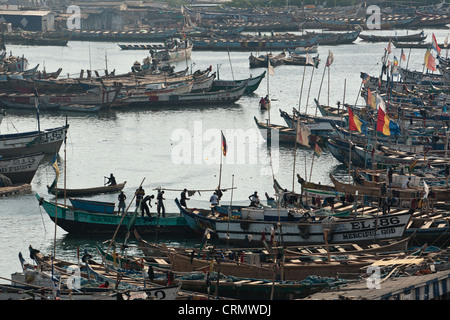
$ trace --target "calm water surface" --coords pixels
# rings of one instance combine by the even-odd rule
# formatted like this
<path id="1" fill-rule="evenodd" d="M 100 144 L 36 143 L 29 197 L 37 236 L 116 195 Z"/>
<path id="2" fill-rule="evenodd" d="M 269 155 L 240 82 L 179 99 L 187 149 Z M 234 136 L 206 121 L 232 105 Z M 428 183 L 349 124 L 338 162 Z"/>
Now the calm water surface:
<path id="1" fill-rule="evenodd" d="M 61 147 L 60 156 L 61 176 L 59 186 L 63 187 L 65 170 L 67 188 L 79 188 L 103 185 L 105 176 L 113 172 L 118 181 L 127 181 L 125 192 L 130 200 L 141 182 L 147 193 L 155 194 L 154 188 L 209 190 L 217 188 L 219 177 L 220 140 L 214 140 L 218 132 L 231 133 L 240 129 L 259 138 L 247 140 L 244 145 L 235 145 L 223 159 L 221 187 L 236 187 L 232 195 L 231 191 L 225 192 L 221 203 L 247 203 L 248 196 L 256 190 L 262 197 L 265 192 L 273 194 L 273 182 L 266 143 L 261 139 L 253 118 L 263 121 L 269 118 L 268 113 L 260 110 L 258 106 L 259 97 L 266 95 L 268 90 L 273 101 L 270 117 L 272 123 L 286 125 L 279 115 L 279 108 L 289 113 L 301 103 L 300 110 L 316 114 L 313 99 L 318 97 L 326 57 L 330 49 L 334 56 L 328 84 L 328 73 L 324 77 L 320 97 L 322 103 L 334 105 L 338 101 L 355 104 L 361 83 L 360 72 L 378 76 L 381 69 L 380 61 L 387 43 L 365 43 L 357 40 L 355 44 L 318 48 L 322 62 L 314 72 L 311 83 L 312 68 L 308 67 L 303 79 L 304 66 L 280 66 L 275 68 L 275 75 L 265 78 L 254 95 L 244 97 L 234 104 L 203 107 L 188 107 L 121 110 L 112 110 L 93 115 L 81 114 L 68 114 L 69 131 L 66 145 Z M 0 198 L 0 277 L 9 278 L 11 273 L 21 270 L 17 254 L 21 251 L 29 262 L 28 245 L 49 254 L 55 247 L 57 256 L 75 261 L 77 248 L 88 248 L 95 257 L 94 245 L 111 237 L 101 238 L 72 237 L 53 224 L 35 198 L 35 193 L 51 198 L 46 188 L 54 179 L 54 172 L 50 164 L 51 158 L 40 165 L 32 184 L 33 193 Z M 146 51 L 121 51 L 117 43 L 69 42 L 67 47 L 6 46 L 17 56 L 25 55 L 32 68 L 38 63 L 50 73 L 62 66 L 64 76 L 76 77 L 82 69 L 96 69 L 102 74 L 106 66 L 105 55 L 109 71 L 115 69 L 117 74 L 128 72 L 135 61 L 141 61 L 147 55 Z M 221 79 L 240 79 L 259 74 L 265 69 L 249 69 L 248 57 L 251 53 L 233 52 L 193 52 L 190 60 L 176 63 L 176 70 L 182 70 L 187 66 L 202 70 L 212 65 L 214 72 L 219 67 Z M 300 192 L 300 186 L 293 179 L 293 172 L 309 176 L 313 154 L 311 150 L 297 149 L 294 172 L 294 147 L 280 146 L 276 152 L 277 163 L 273 162 L 274 176 L 283 186 Z M 328 174 L 345 175 L 345 168 L 324 149 L 322 156 L 314 160 L 311 181 L 330 184 Z M 0 126 L 1 133 L 33 130 L 37 128 L 35 113 L 7 110 L 8 116 Z M 66 120 L 65 114 L 41 111 L 41 129 L 63 125 Z M 425 51 L 416 49 L 410 52 L 409 68 L 421 71 Z M 208 207 L 211 191 L 194 195 L 189 202 L 189 206 Z M 175 216 L 179 214 L 173 201 L 180 193 L 166 191 L 166 210 Z M 179 164 L 175 151 L 181 148 L 186 152 L 191 151 L 188 164 Z M 424 30 L 430 40 L 433 31 L 441 44 L 448 34 L 448 30 Z M 98 200 L 116 202 L 117 194 L 91 197 Z M 166 242 L 185 244 L 182 238 L 164 239 Z M 399 60 L 401 50 L 393 47 L 392 61 L 394 54 Z M 378 34 L 393 34 L 390 30 Z M 231 137 L 228 145 L 234 146 Z"/>

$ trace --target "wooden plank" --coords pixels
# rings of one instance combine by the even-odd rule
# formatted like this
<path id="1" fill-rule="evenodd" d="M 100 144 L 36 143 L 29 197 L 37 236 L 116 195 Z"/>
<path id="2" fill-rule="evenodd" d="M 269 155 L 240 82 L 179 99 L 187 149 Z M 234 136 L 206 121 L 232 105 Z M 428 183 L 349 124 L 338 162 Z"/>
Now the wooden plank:
<path id="1" fill-rule="evenodd" d="M 434 221 L 428 221 L 428 222 L 419 228 L 423 229 L 427 229 L 432 225 Z"/>
<path id="2" fill-rule="evenodd" d="M 166 261 L 163 259 L 161 259 L 155 258 L 155 260 L 158 264 L 167 265 L 168 265 L 167 261 Z"/>

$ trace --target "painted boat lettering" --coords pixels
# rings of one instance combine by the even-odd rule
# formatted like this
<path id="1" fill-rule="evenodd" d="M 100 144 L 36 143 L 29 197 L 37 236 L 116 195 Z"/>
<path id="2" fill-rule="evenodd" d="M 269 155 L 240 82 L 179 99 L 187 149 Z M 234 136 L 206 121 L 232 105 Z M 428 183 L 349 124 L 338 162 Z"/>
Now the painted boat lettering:
<path id="1" fill-rule="evenodd" d="M 351 229 L 354 230 L 359 230 L 370 229 L 375 227 L 376 219 L 372 224 L 367 221 L 361 221 L 351 222 Z M 378 227 L 386 227 L 392 225 L 397 225 L 401 222 L 400 221 L 397 217 L 392 217 L 388 218 L 379 218 L 378 221 Z"/>

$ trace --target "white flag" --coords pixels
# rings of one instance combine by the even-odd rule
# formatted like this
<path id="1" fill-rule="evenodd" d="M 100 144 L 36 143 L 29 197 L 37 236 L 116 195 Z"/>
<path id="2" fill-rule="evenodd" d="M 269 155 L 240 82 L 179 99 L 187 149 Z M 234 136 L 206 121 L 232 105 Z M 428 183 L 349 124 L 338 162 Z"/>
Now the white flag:
<path id="1" fill-rule="evenodd" d="M 306 64 L 309 64 L 314 66 L 315 64 L 313 59 L 309 54 L 308 52 L 306 55 Z"/>
<path id="2" fill-rule="evenodd" d="M 428 198 L 429 190 L 429 188 L 425 181 L 423 181 L 424 191 L 425 193 L 423 199 L 424 199 Z"/>
<path id="3" fill-rule="evenodd" d="M 268 69 L 269 75 L 273 76 L 274 74 L 274 67 L 271 65 L 270 60 L 269 58 L 268 61 Z"/>

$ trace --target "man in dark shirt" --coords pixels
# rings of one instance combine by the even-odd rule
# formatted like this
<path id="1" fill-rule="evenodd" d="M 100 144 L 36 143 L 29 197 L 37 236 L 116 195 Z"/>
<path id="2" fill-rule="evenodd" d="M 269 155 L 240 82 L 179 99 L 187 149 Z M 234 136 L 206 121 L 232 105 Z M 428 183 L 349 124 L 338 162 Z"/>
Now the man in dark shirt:
<path id="1" fill-rule="evenodd" d="M 165 216 L 165 209 L 163 201 L 164 200 L 166 199 L 164 197 L 163 199 L 164 191 L 159 191 L 157 197 L 157 209 L 158 217 L 159 217 L 161 213 L 164 218 Z"/>

